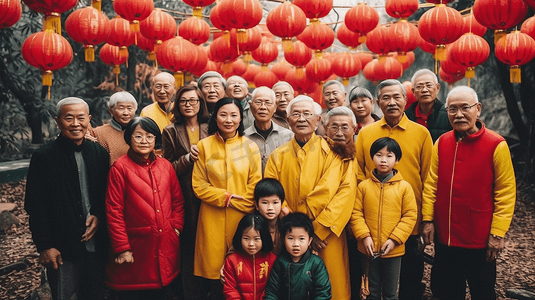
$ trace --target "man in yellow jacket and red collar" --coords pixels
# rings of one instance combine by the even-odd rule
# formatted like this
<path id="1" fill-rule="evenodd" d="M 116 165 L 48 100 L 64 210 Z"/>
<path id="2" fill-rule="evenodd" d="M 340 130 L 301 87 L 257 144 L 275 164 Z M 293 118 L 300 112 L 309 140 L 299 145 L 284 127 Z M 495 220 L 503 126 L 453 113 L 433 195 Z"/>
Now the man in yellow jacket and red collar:
<path id="1" fill-rule="evenodd" d="M 422 211 L 423 215 L 423 223 L 421 235 L 427 245 L 435 240 L 435 258 L 431 276 L 431 287 L 435 298 L 451 300 L 465 299 L 466 282 L 468 282 L 472 299 L 497 299 L 494 288 L 496 279 L 496 259 L 505 246 L 504 237 L 509 228 L 513 215 L 516 196 L 516 187 L 513 167 L 509 150 L 505 139 L 496 133 L 486 128 L 478 118 L 481 112 L 481 105 L 474 90 L 464 85 L 451 90 L 446 101 L 448 116 L 453 130 L 442 135 L 434 145 L 430 170 L 425 185 Z"/>
<path id="2" fill-rule="evenodd" d="M 314 133 L 320 119 L 321 108 L 311 97 L 300 95 L 294 99 L 288 104 L 287 111 L 289 125 L 294 133 L 294 138 L 271 153 L 265 169 L 264 177 L 278 179 L 284 187 L 287 201 L 283 204 L 291 211 L 305 213 L 312 221 L 315 234 L 312 241 L 311 248 L 317 251 L 320 257 L 324 260 L 332 286 L 332 300 L 349 300 L 351 296 L 349 281 L 346 238 L 344 229 L 349 220 L 355 200 L 356 190 L 356 179 L 354 175 L 353 162 L 354 149 L 330 143 Z"/>

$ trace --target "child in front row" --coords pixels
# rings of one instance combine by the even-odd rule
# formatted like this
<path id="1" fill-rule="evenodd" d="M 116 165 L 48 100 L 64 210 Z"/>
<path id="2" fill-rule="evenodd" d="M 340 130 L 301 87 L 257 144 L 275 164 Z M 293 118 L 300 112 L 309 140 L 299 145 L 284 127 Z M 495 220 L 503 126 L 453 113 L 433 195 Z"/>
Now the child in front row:
<path id="1" fill-rule="evenodd" d="M 273 241 L 273 248 L 272 252 L 277 255 L 279 255 L 281 251 L 281 238 L 278 229 L 278 223 L 279 217 L 282 211 L 282 205 L 285 199 L 285 195 L 284 188 L 278 180 L 271 178 L 264 178 L 257 183 L 254 190 L 254 197 L 256 210 L 255 214 L 259 214 L 265 218 L 268 222 L 269 231 Z M 281 215 L 285 216 L 288 212 L 287 208 L 283 208 L 287 210 Z"/>
<path id="2" fill-rule="evenodd" d="M 314 229 L 311 221 L 308 216 L 302 213 L 290 213 L 280 221 L 279 227 L 279 231 L 283 237 L 284 247 L 281 254 L 275 262 L 265 291 L 265 300 L 283 299 L 316 300 L 326 300 L 331 299 L 331 285 L 329 280 L 329 276 L 324 263 L 320 257 L 312 253 L 309 247 L 312 241 L 314 234 Z"/>
<path id="3" fill-rule="evenodd" d="M 226 258 L 223 269 L 225 280 L 223 291 L 225 299 L 242 300 L 259 300 L 263 298 L 264 292 L 264 288 L 269 277 L 270 271 L 274 263 L 276 256 L 271 252 L 273 245 L 268 229 L 268 224 L 262 216 L 250 214 L 243 217 L 239 223 L 232 242 L 235 252 L 231 254 Z"/>
<path id="4" fill-rule="evenodd" d="M 410 235 L 417 220 L 417 207 L 415 197 L 411 186 L 394 167 L 402 157 L 402 152 L 398 143 L 390 138 L 384 137 L 377 140 L 371 145 L 370 154 L 375 165 L 372 177 L 365 180 L 358 185 L 357 196 L 351 218 L 350 225 L 354 235 L 358 241 L 358 248 L 362 255 L 363 266 L 369 261 L 369 295 L 366 299 L 380 299 L 389 300 L 398 299 L 397 294 L 398 283 L 400 274 L 401 258 L 405 252 L 404 244 Z"/>

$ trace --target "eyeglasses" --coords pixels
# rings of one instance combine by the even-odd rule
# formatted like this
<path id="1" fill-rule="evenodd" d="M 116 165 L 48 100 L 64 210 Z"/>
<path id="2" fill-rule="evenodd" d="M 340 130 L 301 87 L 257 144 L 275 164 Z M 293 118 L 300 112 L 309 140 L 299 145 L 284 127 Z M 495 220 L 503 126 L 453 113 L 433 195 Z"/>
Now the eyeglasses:
<path id="1" fill-rule="evenodd" d="M 316 114 L 308 112 L 298 113 L 300 112 L 295 112 L 291 114 L 290 117 L 297 120 L 298 119 L 302 116 L 304 119 L 308 120 L 314 117 Z"/>
<path id="2" fill-rule="evenodd" d="M 340 126 L 332 125 L 328 127 L 329 130 L 335 133 L 337 133 L 340 129 L 342 132 L 343 133 L 347 133 L 351 132 L 352 129 L 348 126 Z"/>
<path id="3" fill-rule="evenodd" d="M 183 100 L 185 99 L 181 99 L 178 101 L 180 106 L 186 106 L 188 103 L 193 106 L 194 105 L 198 104 L 199 103 L 199 99 L 191 99 Z"/>
<path id="4" fill-rule="evenodd" d="M 141 140 L 145 140 L 149 143 L 153 143 L 154 142 L 156 137 L 154 135 L 150 134 L 149 134 L 145 136 L 141 135 L 132 135 L 132 137 L 136 143 L 140 143 L 143 141 Z"/>
<path id="5" fill-rule="evenodd" d="M 275 103 L 271 101 L 254 100 L 254 101 L 251 102 L 256 106 L 260 106 L 258 107 L 262 106 L 262 104 L 266 106 L 267 108 L 267 106 L 271 106 Z"/>
<path id="6" fill-rule="evenodd" d="M 436 86 L 435 84 L 431 83 L 427 83 L 425 84 L 419 84 L 414 87 L 415 90 L 418 91 L 425 89 L 423 88 L 431 89 Z"/>
<path id="7" fill-rule="evenodd" d="M 457 114 L 457 113 L 460 109 L 462 113 L 465 114 L 469 112 L 470 112 L 471 108 L 477 105 L 479 103 L 475 103 L 475 104 L 468 106 L 464 106 L 459 108 L 457 107 L 453 107 L 451 106 L 446 108 L 446 109 L 450 115 L 454 115 Z"/>

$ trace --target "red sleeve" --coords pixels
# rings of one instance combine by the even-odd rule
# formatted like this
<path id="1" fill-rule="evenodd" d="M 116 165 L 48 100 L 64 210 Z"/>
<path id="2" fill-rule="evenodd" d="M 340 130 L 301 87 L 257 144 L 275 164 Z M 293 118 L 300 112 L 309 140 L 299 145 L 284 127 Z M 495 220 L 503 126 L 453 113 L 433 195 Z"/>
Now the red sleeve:
<path id="1" fill-rule="evenodd" d="M 125 184 L 124 175 L 121 170 L 121 165 L 114 164 L 109 172 L 108 181 L 108 187 L 106 197 L 106 210 L 109 234 L 110 236 L 112 248 L 115 254 L 131 249 L 126 231 L 126 226 L 124 220 L 124 213 L 125 201 L 124 197 L 125 193 Z"/>
<path id="2" fill-rule="evenodd" d="M 237 268 L 238 261 L 236 253 L 234 253 L 227 257 L 224 264 L 224 270 L 225 282 L 223 290 L 224 294 L 226 300 L 241 300 L 240 290 L 238 290 L 237 281 L 236 266 Z"/>

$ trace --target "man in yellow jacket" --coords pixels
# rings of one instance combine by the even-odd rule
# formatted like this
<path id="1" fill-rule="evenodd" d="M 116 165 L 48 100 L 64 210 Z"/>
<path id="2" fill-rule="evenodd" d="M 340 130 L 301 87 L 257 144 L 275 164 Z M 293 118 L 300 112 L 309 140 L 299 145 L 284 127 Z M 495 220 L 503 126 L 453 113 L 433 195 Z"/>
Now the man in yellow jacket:
<path id="1" fill-rule="evenodd" d="M 421 282 L 423 275 L 424 262 L 418 252 L 418 229 L 421 218 L 421 209 L 423 185 L 426 179 L 430 164 L 432 148 L 432 139 L 428 130 L 423 126 L 409 120 L 404 112 L 407 99 L 405 87 L 398 80 L 386 80 L 377 85 L 377 102 L 383 113 L 384 117 L 378 121 L 361 129 L 357 137 L 356 143 L 357 181 L 361 183 L 364 179 L 372 177 L 372 172 L 375 167 L 370 152 L 370 148 L 374 141 L 382 137 L 389 137 L 396 140 L 400 145 L 403 155 L 397 166 L 404 179 L 413 187 L 418 209 L 418 220 L 414 229 L 405 246 L 406 250 L 402 260 L 399 290 L 399 300 L 406 300 L 422 299 L 424 286 Z"/>
<path id="2" fill-rule="evenodd" d="M 292 100 L 287 107 L 289 124 L 296 137 L 271 153 L 265 171 L 264 177 L 278 179 L 284 187 L 287 200 L 285 204 L 290 211 L 306 213 L 313 222 L 315 234 L 312 241 L 312 249 L 316 250 L 324 261 L 331 281 L 333 299 L 350 299 L 349 274 L 348 267 L 346 238 L 344 229 L 349 220 L 355 199 L 356 187 L 352 159 L 353 151 L 335 151 L 327 141 L 314 133 L 320 119 L 321 107 L 309 97 L 301 95 Z"/>
<path id="3" fill-rule="evenodd" d="M 154 103 L 150 104 L 143 108 L 140 114 L 141 117 L 148 117 L 154 120 L 162 132 L 167 125 L 171 124 L 171 120 L 173 116 L 172 111 L 172 99 L 176 93 L 175 82 L 175 78 L 170 73 L 162 72 L 152 78 L 152 86 L 151 84 L 153 99 Z"/>

